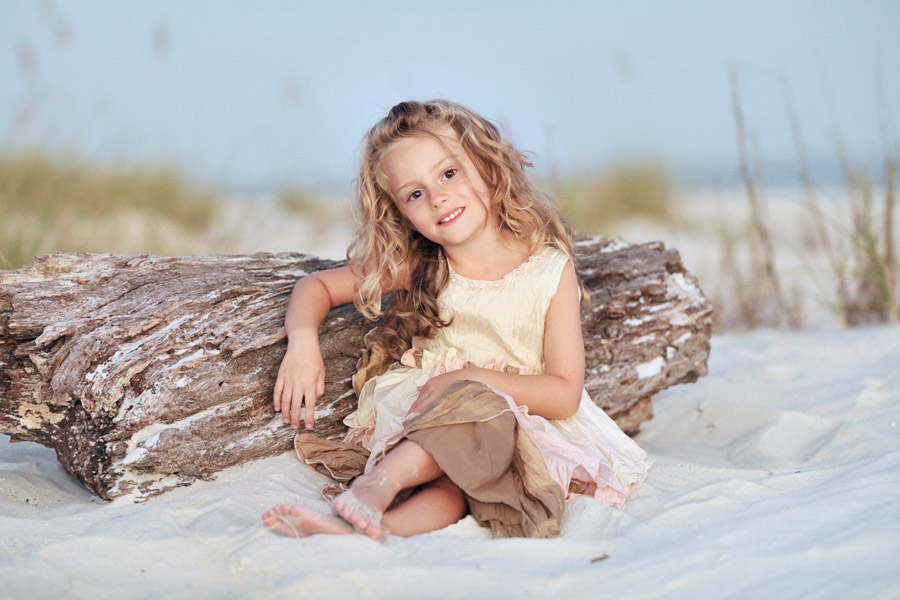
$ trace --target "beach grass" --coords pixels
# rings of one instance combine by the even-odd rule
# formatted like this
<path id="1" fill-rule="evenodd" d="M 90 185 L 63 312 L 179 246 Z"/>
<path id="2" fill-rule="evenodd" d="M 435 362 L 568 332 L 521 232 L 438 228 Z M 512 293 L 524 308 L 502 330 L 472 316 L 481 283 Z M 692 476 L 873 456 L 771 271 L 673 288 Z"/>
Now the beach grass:
<path id="1" fill-rule="evenodd" d="M 180 171 L 171 167 L 148 168 L 102 167 L 73 158 L 52 157 L 39 153 L 0 156 L 0 262 L 5 269 L 17 268 L 31 261 L 35 256 L 57 250 L 77 252 L 128 252 L 167 253 L 188 247 L 184 242 L 207 229 L 216 212 L 218 203 L 215 194 L 189 183 Z"/>
<path id="2" fill-rule="evenodd" d="M 629 220 L 647 220 L 661 223 L 674 216 L 672 201 L 672 182 L 662 163 L 653 161 L 623 164 L 592 174 L 576 175 L 553 184 L 554 192 L 563 215 L 575 230 L 588 234 L 611 234 L 617 225 Z"/>
<path id="3" fill-rule="evenodd" d="M 765 198 L 756 185 L 762 171 L 759 159 L 750 154 L 740 92 L 739 68 L 733 63 L 730 67 L 732 99 L 741 175 L 745 188 L 752 226 L 746 241 L 750 251 L 749 267 L 743 270 L 734 262 L 728 275 L 736 283 L 730 290 L 731 301 L 715 319 L 716 323 L 734 322 L 747 329 L 760 326 L 800 327 L 803 303 L 785 291 L 782 276 L 775 267 L 777 252 L 787 248 L 799 252 L 822 306 L 827 306 L 842 327 L 884 322 L 900 323 L 900 263 L 897 259 L 894 240 L 897 223 L 895 209 L 897 202 L 897 156 L 894 150 L 896 144 L 886 120 L 886 103 L 881 98 L 882 178 L 854 163 L 849 156 L 836 120 L 833 116 L 833 147 L 844 178 L 845 202 L 837 203 L 824 196 L 813 182 L 803 135 L 787 78 L 780 78 L 785 108 L 794 142 L 799 187 L 803 189 L 805 214 L 786 234 L 787 239 L 805 241 L 802 245 L 782 243 L 780 249 L 773 240 L 771 219 L 766 217 Z M 722 239 L 727 255 L 732 239 Z M 880 179 L 882 183 L 877 187 L 873 182 Z"/>
<path id="4" fill-rule="evenodd" d="M 617 236 L 636 243 L 659 239 L 680 252 L 714 305 L 714 329 L 718 331 L 803 326 L 810 308 L 828 311 L 839 324 L 847 326 L 896 320 L 898 268 L 893 241 L 896 236 L 896 166 L 891 155 L 885 164 L 887 185 L 873 185 L 867 173 L 847 163 L 848 184 L 823 191 L 809 184 L 797 186 L 791 199 L 760 185 L 753 188 L 755 197 L 742 203 L 731 191 L 714 201 L 697 199 L 694 192 L 675 187 L 661 164 L 649 163 L 624 165 L 558 182 L 551 186 L 575 232 Z M 30 154 L 0 156 L 0 269 L 15 269 L 51 251 L 138 253 L 171 255 L 271 251 L 303 251 L 316 254 L 353 234 L 349 200 L 312 188 L 283 189 L 267 207 L 249 199 L 241 204 L 190 183 L 180 171 L 168 168 L 125 169 L 100 166 L 83 161 Z M 773 295 L 773 277 L 779 282 L 780 301 Z M 768 248 L 760 242 L 762 234 L 768 238 Z"/>
<path id="5" fill-rule="evenodd" d="M 315 188 L 289 187 L 280 191 L 277 196 L 278 208 L 286 214 L 307 219 L 317 226 L 327 228 L 330 224 L 341 223 L 350 224 L 353 220 L 350 199 L 325 192 Z"/>

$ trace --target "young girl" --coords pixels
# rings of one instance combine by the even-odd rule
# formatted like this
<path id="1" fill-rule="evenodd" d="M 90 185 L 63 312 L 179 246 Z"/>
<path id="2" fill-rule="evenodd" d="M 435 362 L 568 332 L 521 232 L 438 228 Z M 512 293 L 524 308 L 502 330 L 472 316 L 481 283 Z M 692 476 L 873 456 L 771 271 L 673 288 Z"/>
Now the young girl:
<path id="1" fill-rule="evenodd" d="M 318 343 L 318 327 L 331 308 L 352 301 L 365 316 L 373 319 L 385 312 L 385 325 L 366 337 L 368 363 L 357 375 L 358 409 L 344 420 L 350 428 L 343 444 L 305 434 L 297 435 L 297 452 L 306 463 L 345 481 L 358 474 L 350 487 L 332 501 L 333 516 L 296 506 L 277 506 L 262 516 L 265 524 L 289 536 L 361 532 L 375 538 L 387 533 L 406 536 L 443 528 L 470 513 L 497 536 L 551 537 L 559 534 L 559 521 L 567 495 L 586 494 L 621 508 L 630 488 L 645 477 L 650 464 L 647 455 L 592 402 L 583 389 L 584 353 L 579 310 L 583 292 L 574 270 L 571 236 L 551 204 L 531 185 L 524 171 L 530 164 L 520 152 L 502 140 L 495 126 L 463 106 L 445 101 L 398 103 L 367 135 L 357 186 L 362 215 L 359 236 L 348 252 L 349 266 L 304 276 L 293 291 L 284 322 L 289 342 L 274 389 L 274 407 L 296 429 L 304 406 L 306 429 L 313 428 L 315 404 L 324 391 L 324 367 Z M 386 371 L 371 364 L 380 356 L 393 363 Z M 396 292 L 390 307 L 382 311 L 382 294 Z"/>

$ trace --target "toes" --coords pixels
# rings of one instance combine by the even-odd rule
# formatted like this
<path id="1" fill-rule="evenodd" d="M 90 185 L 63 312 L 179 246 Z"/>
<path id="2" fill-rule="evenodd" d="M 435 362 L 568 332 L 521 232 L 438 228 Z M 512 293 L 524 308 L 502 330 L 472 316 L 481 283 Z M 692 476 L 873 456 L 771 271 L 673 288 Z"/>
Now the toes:
<path id="1" fill-rule="evenodd" d="M 291 514 L 293 506 L 289 505 L 279 505 L 274 507 L 262 515 L 263 520 L 276 520 L 280 517 L 286 514 Z"/>
<path id="2" fill-rule="evenodd" d="M 357 530 L 371 537 L 378 537 L 382 534 L 380 526 L 381 513 L 361 501 L 349 490 L 336 498 L 333 503 L 333 509 L 337 515 L 349 523 Z M 368 532 L 373 531 L 375 535 Z"/>
<path id="3" fill-rule="evenodd" d="M 380 539 L 385 533 L 383 529 L 378 525 L 374 523 L 371 523 L 366 526 L 360 529 L 365 535 L 373 539 Z"/>
<path id="4" fill-rule="evenodd" d="M 293 505 L 280 505 L 271 509 L 262 515 L 262 522 L 267 528 L 278 532 L 290 537 L 301 537 L 307 534 L 303 534 L 303 518 L 306 510 L 302 507 Z"/>
<path id="5" fill-rule="evenodd" d="M 338 516 L 342 518 L 359 530 L 365 528 L 368 524 L 368 522 L 363 515 L 359 515 L 355 510 L 345 510 L 343 511 L 339 511 Z"/>
<path id="6" fill-rule="evenodd" d="M 348 502 L 334 503 L 334 509 L 338 516 L 319 514 L 297 505 L 282 505 L 274 507 L 262 515 L 262 522 L 267 528 L 289 537 L 304 537 L 316 534 L 349 534 L 357 531 L 373 538 L 378 538 L 384 535 L 378 514 L 372 515 L 372 509 L 351 496 Z"/>
<path id="7" fill-rule="evenodd" d="M 278 509 L 280 507 L 276 507 L 271 509 L 265 513 L 261 517 L 263 522 L 266 526 L 270 527 L 274 524 L 279 520 L 281 514 Z"/>

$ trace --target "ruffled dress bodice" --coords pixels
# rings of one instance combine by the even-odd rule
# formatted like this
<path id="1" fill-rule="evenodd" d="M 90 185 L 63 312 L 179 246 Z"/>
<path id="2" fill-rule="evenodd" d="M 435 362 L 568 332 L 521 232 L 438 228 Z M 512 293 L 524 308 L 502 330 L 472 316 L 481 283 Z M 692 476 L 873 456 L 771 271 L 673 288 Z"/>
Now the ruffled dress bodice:
<path id="1" fill-rule="evenodd" d="M 540 280 L 551 279 L 558 281 L 566 261 L 562 253 L 555 252 L 534 255 L 497 281 L 482 281 L 469 279 L 451 271 L 449 284 L 438 299 L 442 318 L 452 317 L 452 324 L 438 330 L 434 338 L 415 340 L 413 346 L 437 356 L 443 355 L 455 349 L 469 361 L 480 366 L 502 357 L 511 364 L 534 373 L 543 373 L 543 356 L 542 352 L 545 316 L 551 300 L 556 290 L 539 284 Z"/>

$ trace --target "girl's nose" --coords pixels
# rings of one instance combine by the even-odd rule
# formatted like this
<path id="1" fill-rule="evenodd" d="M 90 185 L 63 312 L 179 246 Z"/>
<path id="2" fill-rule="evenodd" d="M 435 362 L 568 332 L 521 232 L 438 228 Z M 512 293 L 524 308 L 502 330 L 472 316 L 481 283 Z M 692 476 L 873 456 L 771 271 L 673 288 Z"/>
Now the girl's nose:
<path id="1" fill-rule="evenodd" d="M 441 191 L 432 195 L 432 202 L 433 206 L 439 206 L 446 202 L 450 198 L 446 192 Z"/>

